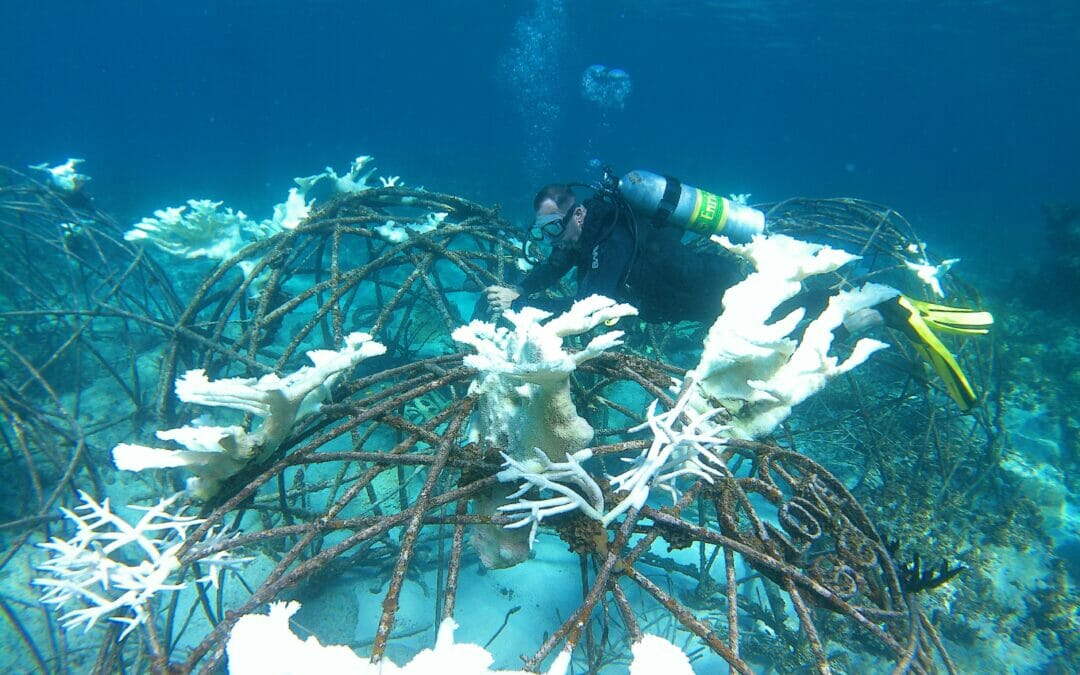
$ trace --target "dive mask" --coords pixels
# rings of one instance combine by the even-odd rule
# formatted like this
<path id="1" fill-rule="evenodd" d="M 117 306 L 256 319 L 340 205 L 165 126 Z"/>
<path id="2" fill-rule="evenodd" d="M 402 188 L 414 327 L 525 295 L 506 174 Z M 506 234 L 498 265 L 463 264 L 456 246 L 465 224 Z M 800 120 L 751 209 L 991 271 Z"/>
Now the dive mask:
<path id="1" fill-rule="evenodd" d="M 532 227 L 530 228 L 523 252 L 526 260 L 533 265 L 538 264 L 549 255 L 552 244 L 562 236 L 573 210 L 569 210 L 566 214 L 552 213 L 537 216 Z"/>
<path id="2" fill-rule="evenodd" d="M 557 212 L 537 216 L 530 231 L 530 238 L 537 241 L 541 241 L 546 237 L 554 240 L 560 237 L 565 230 L 568 221 L 574 210 L 570 210 L 563 215 Z"/>

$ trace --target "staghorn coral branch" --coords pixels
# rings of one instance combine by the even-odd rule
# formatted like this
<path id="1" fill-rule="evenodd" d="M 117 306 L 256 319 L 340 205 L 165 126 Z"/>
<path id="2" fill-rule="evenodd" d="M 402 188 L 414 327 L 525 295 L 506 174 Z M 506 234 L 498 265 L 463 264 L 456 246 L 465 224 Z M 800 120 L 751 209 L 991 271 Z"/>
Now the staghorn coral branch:
<path id="1" fill-rule="evenodd" d="M 161 593 L 177 591 L 186 587 L 185 583 L 168 583 L 169 578 L 182 566 L 176 554 L 185 543 L 188 530 L 201 524 L 203 520 L 169 512 L 178 495 L 161 500 L 153 507 L 135 507 L 145 513 L 134 525 L 111 512 L 107 498 L 100 503 L 80 490 L 81 505 L 73 510 L 63 509 L 65 515 L 77 528 L 70 540 L 55 538 L 39 546 L 53 553 L 51 558 L 37 568 L 47 575 L 34 579 L 33 584 L 42 589 L 42 603 L 61 609 L 76 599 L 89 606 L 69 611 L 60 617 L 62 625 L 68 629 L 83 625 L 87 631 L 102 618 L 125 625 L 120 640 L 147 620 L 149 604 Z M 206 555 L 204 559 L 216 572 L 195 581 L 217 585 L 220 572 L 245 562 L 226 551 Z M 221 536 L 211 532 L 207 543 L 211 544 Z M 128 551 L 132 546 L 138 552 L 133 555 Z"/>
<path id="2" fill-rule="evenodd" d="M 656 412 L 659 401 L 655 400 L 649 405 L 647 422 L 629 430 L 634 431 L 650 428 L 653 438 L 651 445 L 636 458 L 631 461 L 633 468 L 612 479 L 612 487 L 629 493 L 601 519 L 606 526 L 632 506 L 639 509 L 644 505 L 652 489 L 656 487 L 672 495 L 675 502 L 681 494 L 675 484 L 677 478 L 688 475 L 701 478 L 711 483 L 714 477 L 726 475 L 726 467 L 713 450 L 725 444 L 726 439 L 720 435 L 727 427 L 711 422 L 724 411 L 716 408 L 694 416 L 688 423 L 682 421 L 690 396 L 691 386 L 684 386 L 683 392 L 672 409 L 663 413 Z"/>
<path id="3" fill-rule="evenodd" d="M 515 528 L 530 525 L 529 546 L 533 545 L 538 527 L 544 518 L 578 509 L 589 517 L 599 521 L 603 517 L 604 501 L 600 487 L 588 472 L 580 464 L 593 456 L 589 449 L 566 455 L 566 462 L 552 462 L 541 449 L 535 447 L 536 460 L 518 461 L 503 452 L 504 468 L 497 476 L 501 482 L 524 481 L 519 490 L 507 498 L 518 499 L 532 489 L 554 492 L 559 496 L 542 500 L 521 499 L 515 503 L 498 507 L 499 511 L 506 513 L 528 512 L 523 516 L 506 527 Z"/>

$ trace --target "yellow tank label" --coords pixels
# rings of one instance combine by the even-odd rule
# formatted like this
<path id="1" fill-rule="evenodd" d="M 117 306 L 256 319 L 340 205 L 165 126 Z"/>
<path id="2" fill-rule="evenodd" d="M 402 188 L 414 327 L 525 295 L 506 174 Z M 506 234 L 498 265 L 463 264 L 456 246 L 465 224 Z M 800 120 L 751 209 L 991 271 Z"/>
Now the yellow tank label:
<path id="1" fill-rule="evenodd" d="M 728 211 L 726 199 L 699 189 L 696 196 L 694 209 L 688 225 L 687 229 L 706 235 L 718 234 L 722 231 L 726 223 Z"/>

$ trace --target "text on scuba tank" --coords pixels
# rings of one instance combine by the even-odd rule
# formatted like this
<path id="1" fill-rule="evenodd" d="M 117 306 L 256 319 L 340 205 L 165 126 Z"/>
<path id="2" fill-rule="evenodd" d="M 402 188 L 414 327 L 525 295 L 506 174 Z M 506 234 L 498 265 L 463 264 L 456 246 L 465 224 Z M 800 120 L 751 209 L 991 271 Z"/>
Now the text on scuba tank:
<path id="1" fill-rule="evenodd" d="M 726 199 L 702 190 L 698 190 L 693 211 L 687 229 L 704 234 L 713 234 L 722 230 L 726 220 L 727 208 Z"/>
<path id="2" fill-rule="evenodd" d="M 710 221 L 716 217 L 719 204 L 719 199 L 717 196 L 707 192 L 703 201 L 700 217 Z"/>

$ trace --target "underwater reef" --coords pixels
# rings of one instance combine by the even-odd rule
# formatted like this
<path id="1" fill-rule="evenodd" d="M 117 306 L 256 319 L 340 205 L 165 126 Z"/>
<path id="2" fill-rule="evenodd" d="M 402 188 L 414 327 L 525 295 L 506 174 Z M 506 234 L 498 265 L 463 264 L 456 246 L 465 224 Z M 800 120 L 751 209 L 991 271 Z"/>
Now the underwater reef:
<path id="1" fill-rule="evenodd" d="M 771 235 L 749 246 L 699 239 L 700 250 L 727 248 L 745 259 L 746 275 L 715 324 L 645 324 L 631 307 L 594 295 L 559 317 L 528 308 L 495 321 L 479 291 L 521 274 L 521 231 L 494 208 L 376 176 L 369 157 L 359 157 L 342 176 L 332 169 L 302 179 L 260 220 L 208 199 L 162 209 L 131 227 L 97 209 L 71 164 L 31 173 L 0 167 L 0 236 L 7 261 L 0 293 L 0 404 L 6 489 L 0 501 L 0 641 L 6 670 L 53 672 L 249 672 L 260 641 L 339 663 L 376 663 L 418 673 L 434 654 L 514 671 L 620 673 L 653 657 L 700 672 L 1075 672 L 1079 667 L 1076 559 L 1076 339 L 1047 344 L 1007 301 L 980 297 L 948 262 L 930 256 L 907 220 L 888 207 L 852 199 L 796 199 L 764 206 Z M 943 337 L 978 393 L 978 405 L 962 412 L 913 348 L 885 328 L 858 340 L 833 339 L 842 317 L 880 301 L 884 286 L 933 301 L 935 293 L 919 267 L 953 304 L 995 310 L 1001 326 L 980 338 Z M 829 293 L 830 305 L 819 317 L 770 315 L 803 287 Z"/>

